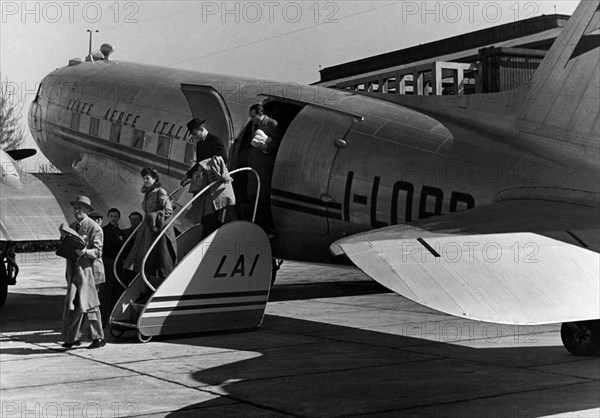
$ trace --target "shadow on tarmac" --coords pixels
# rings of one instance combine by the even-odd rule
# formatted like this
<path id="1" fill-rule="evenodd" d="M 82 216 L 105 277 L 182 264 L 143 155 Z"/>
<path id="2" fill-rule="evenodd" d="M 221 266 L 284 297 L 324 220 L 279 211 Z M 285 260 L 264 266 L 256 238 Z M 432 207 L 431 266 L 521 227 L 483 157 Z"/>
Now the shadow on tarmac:
<path id="1" fill-rule="evenodd" d="M 64 299 L 64 295 L 49 295 L 18 293 L 10 293 L 8 301 L 0 310 L 0 332 L 5 333 L 21 333 L 27 334 L 52 330 L 60 330 L 62 317 Z M 43 311 L 43 315 L 39 314 Z"/>
<path id="2" fill-rule="evenodd" d="M 572 357 L 561 346 L 543 346 L 539 343 L 527 346 L 503 348 L 490 344 L 483 348 L 473 348 L 441 341 L 375 331 L 266 314 L 262 327 L 257 331 L 158 338 L 162 342 L 217 348 L 217 353 L 199 356 L 197 371 L 191 374 L 200 389 L 224 394 L 214 400 L 190 405 L 168 415 L 173 417 L 192 416 L 230 413 L 235 416 L 349 416 L 353 415 L 458 417 L 505 416 L 534 417 L 544 415 L 557 415 L 599 407 L 600 383 L 597 378 L 587 378 L 569 371 L 572 363 L 597 367 L 598 363 L 584 363 L 590 359 Z M 0 331 L 25 334 L 20 339 L 30 342 L 54 342 L 60 337 L 47 331 L 60 329 L 63 295 L 13 294 L 1 312 Z M 389 293 L 386 289 L 371 281 L 278 285 L 273 288 L 271 301 L 280 301 L 382 293 Z M 0 354 L 47 354 L 48 350 L 0 348 Z M 229 411 L 223 409 L 223 398 L 233 402 Z M 135 340 L 135 333 L 128 333 L 123 342 Z M 402 315 L 402 311 L 390 311 L 390 315 Z M 253 358 L 244 358 L 243 353 L 251 354 Z M 449 323 L 442 320 L 431 324 Z M 234 355 L 231 350 L 243 352 Z"/>
<path id="3" fill-rule="evenodd" d="M 0 309 L 0 333 L 8 333 L 18 336 L 27 336 L 27 341 L 37 343 L 56 342 L 61 339 L 55 332 L 60 332 L 62 320 L 64 296 L 60 295 L 48 295 L 21 293 L 11 293 L 9 299 L 5 306 Z M 389 290 L 373 281 L 366 280 L 364 281 L 304 283 L 298 284 L 279 284 L 273 287 L 269 298 L 270 302 L 349 296 L 389 293 Z M 43 317 L 38 312 L 44 312 Z M 4 351 L 0 349 L 0 355 Z"/>
<path id="4" fill-rule="evenodd" d="M 311 299 L 355 296 L 388 293 L 391 291 L 373 280 L 364 280 L 366 281 L 332 282 L 306 283 L 294 284 L 277 284 L 273 286 L 269 298 L 269 302 L 275 302 L 297 300 L 307 300 Z"/>
<path id="5" fill-rule="evenodd" d="M 532 368 L 545 364 L 553 364 L 578 360 L 558 346 L 540 346 L 509 348 L 474 348 L 310 321 L 267 315 L 260 330 L 277 331 L 267 335 L 269 348 L 253 348 L 242 334 L 212 335 L 197 341 L 204 346 L 228 350 L 250 351 L 260 354 L 249 359 L 198 370 L 192 375 L 202 389 L 225 392 L 227 398 L 241 402 L 244 416 L 286 415 L 309 416 L 389 415 L 451 417 L 513 416 L 528 417 L 559 414 L 599 407 L 598 392 L 600 384 L 597 380 L 579 378 L 565 374 L 543 372 Z M 222 399 L 190 405 L 169 415 L 173 417 L 209 414 L 210 408 L 222 406 Z M 289 338 L 309 338 L 319 339 L 290 345 Z M 212 363 L 207 355 L 207 365 Z"/>

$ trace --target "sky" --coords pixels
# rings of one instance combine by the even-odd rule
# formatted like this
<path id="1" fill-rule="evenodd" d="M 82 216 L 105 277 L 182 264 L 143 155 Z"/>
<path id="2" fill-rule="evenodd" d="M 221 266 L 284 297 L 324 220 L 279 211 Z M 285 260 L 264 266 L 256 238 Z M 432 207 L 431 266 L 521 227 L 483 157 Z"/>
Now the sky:
<path id="1" fill-rule="evenodd" d="M 156 1 L 0 1 L 0 71 L 3 80 L 23 105 L 22 118 L 27 136 L 26 147 L 35 147 L 27 126 L 27 110 L 43 77 L 54 69 L 67 65 L 69 59 L 77 57 L 84 58 L 88 54 L 89 30 L 93 31 L 93 51 L 106 42 L 116 47 L 111 59 L 144 63 L 191 70 L 267 79 L 284 82 L 311 83 L 319 80 L 319 69 L 464 33 L 545 14 L 572 14 L 579 0 L 557 1 L 344 1 Z M 27 160 L 26 169 L 30 171 L 48 161 L 40 155 Z"/>

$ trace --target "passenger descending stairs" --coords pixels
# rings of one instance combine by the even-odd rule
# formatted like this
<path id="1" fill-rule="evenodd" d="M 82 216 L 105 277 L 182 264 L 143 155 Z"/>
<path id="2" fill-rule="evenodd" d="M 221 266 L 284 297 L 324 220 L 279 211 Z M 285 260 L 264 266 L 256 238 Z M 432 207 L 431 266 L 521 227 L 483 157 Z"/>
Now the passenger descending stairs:
<path id="1" fill-rule="evenodd" d="M 125 290 L 112 311 L 109 322 L 112 336 L 120 337 L 125 330 L 137 330 L 139 340 L 145 342 L 158 335 L 169 335 L 216 331 L 225 331 L 257 328 L 261 325 L 270 291 L 272 270 L 272 257 L 270 243 L 266 233 L 256 224 L 246 221 L 234 221 L 224 225 L 203 240 L 201 225 L 194 225 L 177 238 L 178 262 L 170 274 L 163 280 L 139 274 Z M 182 213 L 182 209 L 169 221 L 170 226 Z M 186 204 L 185 209 L 201 194 Z"/>

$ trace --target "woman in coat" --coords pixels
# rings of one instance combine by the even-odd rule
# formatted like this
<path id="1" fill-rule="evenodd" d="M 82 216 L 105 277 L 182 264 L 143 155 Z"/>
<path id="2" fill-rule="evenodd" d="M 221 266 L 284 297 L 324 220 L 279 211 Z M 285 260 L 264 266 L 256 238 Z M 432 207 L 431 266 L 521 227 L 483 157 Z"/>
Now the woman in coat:
<path id="1" fill-rule="evenodd" d="M 168 222 L 173 210 L 167 191 L 161 185 L 156 170 L 149 168 L 143 168 L 141 172 L 143 183 L 142 191 L 144 195 L 142 206 L 144 213 L 144 220 L 137 231 L 132 248 L 125 261 L 124 268 L 140 272 L 142 261 L 150 246 L 162 229 Z M 177 260 L 175 235 L 173 229 L 169 228 L 156 245 L 147 259 L 145 267 L 145 273 L 147 277 L 165 278 L 172 270 Z"/>

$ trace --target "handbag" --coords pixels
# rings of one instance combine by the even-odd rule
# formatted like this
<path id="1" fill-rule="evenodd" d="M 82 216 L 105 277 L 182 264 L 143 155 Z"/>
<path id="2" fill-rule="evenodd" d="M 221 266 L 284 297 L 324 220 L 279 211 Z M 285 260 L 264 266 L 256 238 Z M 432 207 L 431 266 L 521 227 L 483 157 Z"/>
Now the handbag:
<path id="1" fill-rule="evenodd" d="M 195 193 L 201 191 L 208 183 L 206 178 L 206 174 L 199 164 L 197 168 L 191 175 L 191 181 L 188 189 L 189 193 Z"/>

